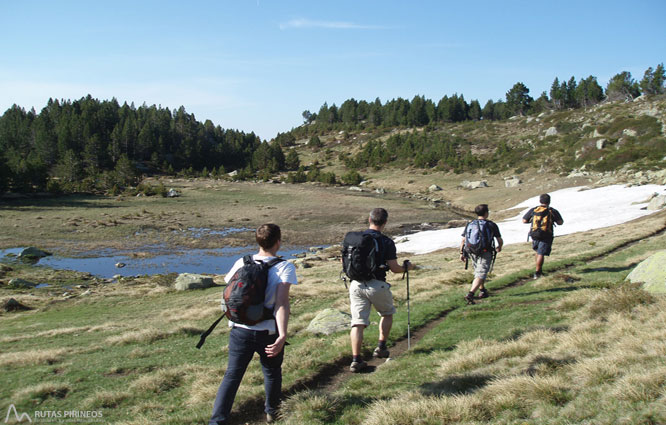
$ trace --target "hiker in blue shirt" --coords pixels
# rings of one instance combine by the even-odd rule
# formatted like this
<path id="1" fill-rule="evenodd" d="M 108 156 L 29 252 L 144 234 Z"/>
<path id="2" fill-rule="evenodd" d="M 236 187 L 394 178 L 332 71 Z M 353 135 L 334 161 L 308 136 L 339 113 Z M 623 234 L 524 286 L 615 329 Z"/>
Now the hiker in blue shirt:
<path id="1" fill-rule="evenodd" d="M 531 229 L 529 235 L 532 239 L 536 266 L 533 278 L 537 279 L 543 275 L 542 268 L 546 256 L 550 256 L 554 234 L 554 224 L 561 225 L 564 223 L 560 213 L 555 209 L 549 206 L 551 199 L 549 194 L 542 194 L 539 198 L 540 205 L 529 210 L 523 217 L 522 223 L 531 223 Z"/>
<path id="2" fill-rule="evenodd" d="M 489 213 L 489 209 L 487 204 L 480 204 L 474 210 L 477 215 L 477 219 L 467 224 L 462 234 L 462 240 L 460 246 L 460 257 L 461 261 L 472 260 L 474 271 L 474 278 L 469 292 L 464 298 L 470 304 L 474 304 L 474 295 L 476 290 L 480 288 L 480 298 L 485 298 L 490 295 L 484 285 L 488 274 L 492 269 L 495 257 L 495 253 L 501 251 L 503 245 L 503 241 L 498 227 L 494 222 L 487 220 Z M 494 239 L 498 241 L 494 247 Z"/>

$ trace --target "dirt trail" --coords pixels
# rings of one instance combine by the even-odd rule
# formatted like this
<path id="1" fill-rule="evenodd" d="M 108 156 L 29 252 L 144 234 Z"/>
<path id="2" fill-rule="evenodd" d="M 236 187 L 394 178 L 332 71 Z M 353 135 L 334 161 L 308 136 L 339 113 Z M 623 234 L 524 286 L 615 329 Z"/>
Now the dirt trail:
<path id="1" fill-rule="evenodd" d="M 302 381 L 283 391 L 284 399 L 303 391 L 320 391 L 324 393 L 332 393 L 351 377 L 352 373 L 349 369 L 350 358 L 347 356 L 333 363 L 326 366 L 317 374 L 304 381 Z M 232 424 L 258 425 L 265 423 L 263 408 L 263 398 L 248 401 L 238 408 L 246 414 L 244 420 L 232 420 Z M 450 313 L 460 308 L 466 308 L 462 305 L 451 307 L 442 311 L 438 316 L 420 327 L 411 330 L 411 346 L 416 345 L 425 335 L 445 321 Z M 647 235 L 628 240 L 621 244 L 609 250 L 599 254 L 586 258 L 586 262 L 594 261 L 627 248 L 643 240 L 659 236 L 666 231 L 666 224 L 657 230 Z M 393 346 L 389 347 L 391 355 L 390 359 L 394 359 L 403 355 L 408 351 L 408 338 L 404 336 L 394 342 Z M 515 280 L 500 288 L 493 289 L 491 295 L 501 293 L 509 289 L 521 286 L 534 279 L 530 277 Z M 370 358 L 367 362 L 369 366 L 360 374 L 371 374 L 388 360 L 384 359 Z M 577 262 L 572 262 L 550 271 L 550 273 L 565 271 L 574 267 Z M 487 301 L 483 299 L 475 299 L 475 303 L 482 304 Z"/>

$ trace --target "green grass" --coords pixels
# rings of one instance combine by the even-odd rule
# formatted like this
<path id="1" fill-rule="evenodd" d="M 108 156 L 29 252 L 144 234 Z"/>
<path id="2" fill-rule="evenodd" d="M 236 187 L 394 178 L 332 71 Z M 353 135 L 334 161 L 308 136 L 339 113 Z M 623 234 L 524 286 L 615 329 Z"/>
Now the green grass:
<path id="1" fill-rule="evenodd" d="M 480 305 L 465 306 L 462 297 L 471 278 L 457 261 L 441 261 L 452 256 L 447 252 L 414 257 L 413 262 L 428 267 L 414 272 L 411 279 L 411 327 L 417 329 L 451 309 L 446 319 L 415 345 L 411 352 L 386 364 L 372 374 L 352 377 L 328 394 L 298 392 L 285 404 L 285 423 L 373 423 L 373 418 L 397 400 L 399 404 L 424 403 L 456 395 L 470 397 L 500 383 L 497 378 L 518 380 L 529 370 L 547 381 L 510 383 L 535 386 L 526 405 L 517 398 L 493 401 L 492 412 L 503 411 L 496 423 L 511 422 L 539 409 L 552 413 L 571 403 L 582 403 L 577 392 L 562 383 L 558 372 L 569 367 L 570 356 L 556 352 L 538 353 L 539 337 L 548 344 L 559 335 L 570 335 L 578 322 L 633 314 L 639 306 L 656 302 L 633 287 L 613 290 L 633 265 L 666 242 L 664 235 L 635 244 L 594 261 L 588 259 L 609 253 L 625 241 L 641 237 L 627 225 L 605 237 L 595 237 L 596 245 L 580 244 L 580 235 L 565 237 L 558 243 L 559 254 L 546 263 L 546 279 L 513 287 L 515 281 L 530 276 L 532 256 L 527 246 L 508 246 L 495 268 L 498 275 L 487 284 L 494 295 Z M 84 409 L 101 409 L 108 423 L 200 424 L 206 422 L 226 364 L 227 327 L 221 324 L 201 350 L 194 349 L 199 333 L 218 316 L 220 288 L 179 293 L 159 284 L 158 280 L 143 283 L 111 285 L 99 296 L 54 302 L 26 313 L 0 315 L 0 369 L 4 385 L 0 386 L 0 412 L 13 402 L 19 411 Z M 285 359 L 283 388 L 287 390 L 335 364 L 342 364 L 349 359 L 349 337 L 346 331 L 327 337 L 315 337 L 302 331 L 317 312 L 326 307 L 348 309 L 346 291 L 337 278 L 339 263 L 327 260 L 308 270 L 299 270 L 300 286 L 293 288 L 289 345 Z M 578 372 L 595 383 L 611 376 L 618 381 L 635 379 L 642 391 L 619 403 L 617 408 L 643 415 L 636 405 L 655 406 L 648 400 L 662 385 L 639 374 L 626 375 L 592 365 Z M 235 403 L 237 410 L 263 397 L 262 375 L 258 362 L 252 362 Z M 407 336 L 406 285 L 394 275 L 390 277 L 398 310 L 389 344 Z M 448 367 L 475 350 L 485 352 L 486 366 L 473 361 L 463 367 Z M 377 333 L 377 318 L 366 331 L 365 354 L 369 356 Z M 578 359 L 606 349 L 583 340 Z M 484 421 L 493 416 L 487 411 L 480 416 L 464 416 L 471 421 Z M 644 233 L 663 224 L 654 218 Z M 602 323 L 584 331 L 604 332 Z M 0 287 L 1 296 L 17 294 Z M 645 359 L 645 366 L 652 367 L 651 360 Z"/>

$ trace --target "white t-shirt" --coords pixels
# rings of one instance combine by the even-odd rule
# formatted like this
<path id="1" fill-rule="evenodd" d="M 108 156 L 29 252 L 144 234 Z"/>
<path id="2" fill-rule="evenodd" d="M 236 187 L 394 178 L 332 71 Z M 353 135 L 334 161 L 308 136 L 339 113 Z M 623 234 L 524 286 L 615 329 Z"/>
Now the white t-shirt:
<path id="1" fill-rule="evenodd" d="M 264 305 L 268 309 L 273 310 L 276 300 L 277 287 L 281 283 L 286 283 L 295 285 L 298 284 L 295 267 L 293 264 L 287 261 L 282 261 L 269 269 Z M 268 330 L 270 334 L 276 333 L 276 324 L 275 320 L 265 320 L 255 325 L 251 326 L 233 322 L 229 319 L 229 327 L 240 327 L 257 331 Z M 225 281 L 228 283 L 238 269 L 243 266 L 243 258 L 239 258 L 234 264 L 225 277 Z M 277 257 L 271 256 L 262 256 L 255 254 L 251 257 L 257 261 L 267 262 Z"/>

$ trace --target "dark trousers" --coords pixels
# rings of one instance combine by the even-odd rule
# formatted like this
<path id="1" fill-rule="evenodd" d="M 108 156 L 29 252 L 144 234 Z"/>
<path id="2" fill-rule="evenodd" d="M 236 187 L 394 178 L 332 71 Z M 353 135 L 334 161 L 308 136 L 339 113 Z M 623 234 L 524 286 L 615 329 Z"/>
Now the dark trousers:
<path id="1" fill-rule="evenodd" d="M 229 338 L 228 365 L 222 382 L 218 390 L 209 425 L 216 425 L 224 423 L 229 417 L 236 394 L 249 363 L 255 352 L 259 354 L 264 376 L 264 384 L 266 397 L 265 406 L 265 412 L 274 415 L 280 402 L 282 377 L 281 368 L 284 355 L 283 349 L 278 356 L 269 358 L 265 352 L 266 346 L 273 344 L 278 337 L 277 333 L 269 335 L 267 331 L 254 331 L 235 327 L 231 329 Z"/>

